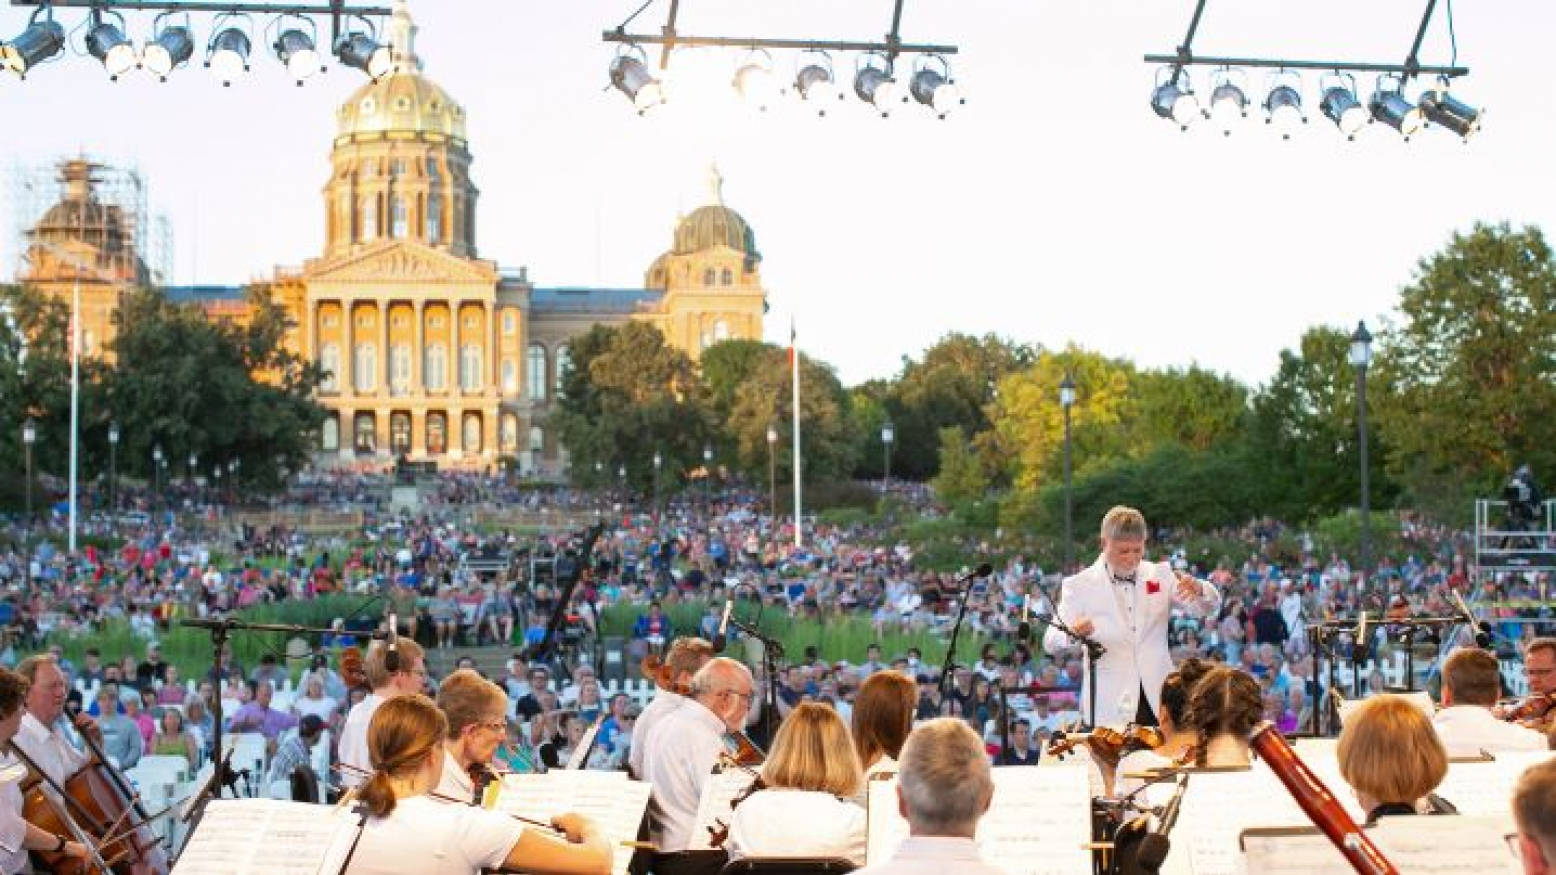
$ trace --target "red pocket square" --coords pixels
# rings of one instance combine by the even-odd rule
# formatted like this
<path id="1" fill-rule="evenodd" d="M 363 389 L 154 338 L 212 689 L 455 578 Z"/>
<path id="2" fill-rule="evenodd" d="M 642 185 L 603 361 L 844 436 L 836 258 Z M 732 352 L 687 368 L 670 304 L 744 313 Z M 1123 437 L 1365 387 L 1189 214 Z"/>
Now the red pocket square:
<path id="1" fill-rule="evenodd" d="M 1152 579 L 1147 581 L 1146 586 L 1147 595 L 1156 595 L 1160 590 L 1160 585 L 1156 580 Z"/>

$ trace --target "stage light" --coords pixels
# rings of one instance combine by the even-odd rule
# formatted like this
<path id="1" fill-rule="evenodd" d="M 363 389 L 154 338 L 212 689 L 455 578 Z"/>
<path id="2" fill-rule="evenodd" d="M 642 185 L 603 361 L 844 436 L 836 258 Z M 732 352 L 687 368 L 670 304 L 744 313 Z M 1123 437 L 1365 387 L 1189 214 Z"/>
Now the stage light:
<path id="1" fill-rule="evenodd" d="M 1266 121 L 1280 132 L 1283 139 L 1288 139 L 1297 125 L 1306 123 L 1307 120 L 1302 110 L 1302 98 L 1297 86 L 1301 83 L 1294 74 L 1278 73 L 1271 80 L 1272 86 L 1265 101 Z"/>
<path id="2" fill-rule="evenodd" d="M 299 17 L 297 25 L 281 30 L 273 45 L 277 57 L 287 68 L 289 74 L 300 87 L 306 79 L 323 70 L 314 33 L 312 20 Z M 278 26 L 285 18 L 277 20 Z M 303 29 L 304 24 L 309 30 Z"/>
<path id="3" fill-rule="evenodd" d="M 1376 88 L 1369 101 L 1369 111 L 1374 119 L 1386 124 L 1400 133 L 1407 140 L 1423 128 L 1425 120 L 1421 110 L 1407 101 L 1401 91 L 1402 85 L 1396 77 L 1380 77 Z"/>
<path id="4" fill-rule="evenodd" d="M 1187 72 L 1181 69 L 1164 68 L 1157 74 L 1157 83 L 1153 90 L 1151 104 L 1153 109 L 1159 117 L 1169 120 L 1179 125 L 1181 130 L 1187 130 L 1189 125 L 1202 114 L 1197 97 L 1193 93 L 1191 84 Z M 1170 76 L 1163 82 L 1161 72 L 1169 72 Z"/>
<path id="5" fill-rule="evenodd" d="M 64 48 L 66 41 L 64 28 L 50 17 L 42 20 L 38 18 L 48 7 L 43 7 L 35 11 L 27 28 L 15 39 L 0 46 L 0 66 L 10 70 L 23 77 L 38 65 L 58 55 Z"/>
<path id="6" fill-rule="evenodd" d="M 818 115 L 825 115 L 828 102 L 842 99 L 842 94 L 838 91 L 830 56 L 824 52 L 815 51 L 807 53 L 814 56 L 797 71 L 794 88 L 803 100 L 818 105 Z M 801 61 L 807 60 L 802 54 Z"/>
<path id="7" fill-rule="evenodd" d="M 224 86 L 230 86 L 231 82 L 249 69 L 248 61 L 252 45 L 250 37 L 242 27 L 233 24 L 216 30 L 207 47 L 206 66 Z M 223 16 L 216 21 L 218 25 L 224 20 L 233 16 Z"/>
<path id="8" fill-rule="evenodd" d="M 612 85 L 629 98 L 640 115 L 665 102 L 665 97 L 662 83 L 649 72 L 642 50 L 636 46 L 629 46 L 612 60 L 609 72 Z"/>
<path id="9" fill-rule="evenodd" d="M 1428 121 L 1438 124 L 1450 130 L 1467 140 L 1481 128 L 1485 111 L 1476 109 L 1450 96 L 1445 80 L 1437 88 L 1425 90 L 1421 96 L 1419 106 L 1421 112 Z"/>
<path id="10" fill-rule="evenodd" d="M 777 88 L 773 72 L 771 56 L 765 50 L 755 49 L 748 55 L 737 69 L 732 82 L 734 88 L 743 99 L 753 104 L 761 111 L 765 111 L 776 95 Z"/>
<path id="11" fill-rule="evenodd" d="M 951 77 L 948 61 L 937 55 L 929 55 L 920 60 L 909 84 L 910 95 L 918 102 L 930 107 L 941 120 L 956 106 L 965 102 Z M 940 69 L 934 68 L 937 63 Z"/>
<path id="12" fill-rule="evenodd" d="M 854 92 L 860 99 L 881 111 L 882 118 L 889 115 L 889 105 L 896 92 L 896 83 L 892 76 L 889 63 L 885 57 L 876 52 L 861 56 L 854 81 Z M 882 61 L 880 66 L 870 63 L 873 58 Z"/>
<path id="13" fill-rule="evenodd" d="M 155 38 L 143 47 L 141 59 L 142 68 L 164 81 L 172 71 L 189 60 L 194 54 L 194 41 L 187 23 L 183 25 L 161 26 L 161 22 L 169 13 L 165 13 L 156 19 L 154 26 Z"/>
<path id="14" fill-rule="evenodd" d="M 1235 79 L 1242 79 L 1241 71 L 1225 69 L 1216 72 L 1212 80 L 1212 92 L 1210 102 L 1210 116 L 1228 137 L 1238 123 L 1247 116 L 1247 109 L 1249 102 L 1244 89 Z"/>
<path id="15" fill-rule="evenodd" d="M 1322 94 L 1320 105 L 1321 112 L 1336 125 L 1348 140 L 1353 140 L 1356 134 L 1368 122 L 1368 114 L 1356 95 L 1356 89 L 1353 77 L 1336 75 L 1320 82 L 1320 87 Z"/>
<path id="16" fill-rule="evenodd" d="M 367 32 L 353 31 L 342 35 L 335 45 L 335 54 L 341 64 L 361 70 L 375 81 L 394 71 L 393 54 L 389 46 L 381 45 L 378 41 L 370 22 L 363 19 L 368 28 Z"/>
<path id="17" fill-rule="evenodd" d="M 124 35 L 122 17 L 116 16 L 118 24 L 103 20 L 101 12 L 94 12 L 92 26 L 86 35 L 86 46 L 89 54 L 102 63 L 112 81 L 137 66 L 138 61 L 134 46 Z"/>

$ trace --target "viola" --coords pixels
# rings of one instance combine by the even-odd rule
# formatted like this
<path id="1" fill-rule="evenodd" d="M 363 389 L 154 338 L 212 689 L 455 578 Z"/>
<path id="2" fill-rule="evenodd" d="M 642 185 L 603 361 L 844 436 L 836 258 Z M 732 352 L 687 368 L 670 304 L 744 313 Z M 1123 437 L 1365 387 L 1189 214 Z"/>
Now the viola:
<path id="1" fill-rule="evenodd" d="M 359 689 L 370 691 L 370 687 L 361 650 L 354 645 L 343 649 L 340 655 L 340 674 L 348 690 Z"/>
<path id="2" fill-rule="evenodd" d="M 691 693 L 689 686 L 675 682 L 672 668 L 657 655 L 651 654 L 643 658 L 640 667 L 642 676 L 653 680 L 655 684 L 659 689 L 688 697 Z"/>
<path id="3" fill-rule="evenodd" d="M 730 755 L 726 755 L 721 759 L 725 764 L 742 770 L 753 776 L 754 780 L 743 790 L 731 798 L 730 805 L 732 814 L 739 805 L 757 792 L 767 789 L 768 787 L 760 773 L 749 767 Z M 714 826 L 709 827 L 710 839 L 710 847 L 722 849 L 727 841 L 730 829 L 731 820 L 715 819 Z"/>
<path id="4" fill-rule="evenodd" d="M 1533 694 L 1521 700 L 1514 700 L 1501 714 L 1503 720 L 1509 722 L 1541 721 L 1551 713 L 1553 706 L 1556 706 L 1556 691 L 1538 694 Z"/>
<path id="5" fill-rule="evenodd" d="M 1049 756 L 1061 759 L 1082 744 L 1108 759 L 1115 759 L 1133 751 L 1147 749 L 1154 750 L 1165 744 L 1165 738 L 1157 727 L 1130 725 L 1121 731 L 1106 727 L 1099 727 L 1090 732 L 1056 736 L 1048 745 L 1047 752 Z"/>

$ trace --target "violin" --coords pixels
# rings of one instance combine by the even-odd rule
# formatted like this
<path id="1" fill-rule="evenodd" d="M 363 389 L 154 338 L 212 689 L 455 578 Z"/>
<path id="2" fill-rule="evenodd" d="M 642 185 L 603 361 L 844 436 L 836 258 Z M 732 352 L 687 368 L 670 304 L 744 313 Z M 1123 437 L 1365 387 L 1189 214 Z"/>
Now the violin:
<path id="1" fill-rule="evenodd" d="M 341 677 L 348 689 L 360 689 L 370 691 L 363 655 L 360 649 L 356 646 L 350 646 L 342 649 L 339 659 Z"/>
<path id="2" fill-rule="evenodd" d="M 744 789 L 730 799 L 731 813 L 743 802 L 758 792 L 769 788 L 761 774 L 728 754 L 721 758 L 726 765 L 735 767 L 753 776 L 754 780 Z M 714 826 L 708 827 L 710 835 L 710 847 L 722 849 L 727 841 L 732 818 L 728 821 L 715 819 Z"/>
<path id="3" fill-rule="evenodd" d="M 642 676 L 653 680 L 655 684 L 659 689 L 683 696 L 690 696 L 691 692 L 688 685 L 677 683 L 674 678 L 673 669 L 657 655 L 651 654 L 643 658 L 640 666 Z"/>
<path id="4" fill-rule="evenodd" d="M 1049 756 L 1061 759 L 1082 744 L 1101 755 L 1113 760 L 1133 751 L 1146 749 L 1154 750 L 1165 744 L 1165 739 L 1158 727 L 1130 725 L 1121 731 L 1106 727 L 1098 727 L 1090 732 L 1067 735 L 1059 734 L 1048 745 L 1047 752 Z"/>
<path id="5" fill-rule="evenodd" d="M 1514 700 L 1501 714 L 1502 719 L 1508 722 L 1543 721 L 1551 712 L 1556 703 L 1556 692 L 1529 695 L 1521 700 Z"/>

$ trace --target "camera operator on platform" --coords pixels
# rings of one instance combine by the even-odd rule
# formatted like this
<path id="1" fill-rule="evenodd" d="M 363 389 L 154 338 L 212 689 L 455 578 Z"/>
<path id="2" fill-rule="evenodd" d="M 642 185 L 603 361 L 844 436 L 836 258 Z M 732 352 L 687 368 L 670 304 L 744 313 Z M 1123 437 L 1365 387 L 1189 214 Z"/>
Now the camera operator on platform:
<path id="1" fill-rule="evenodd" d="M 1092 566 L 1063 581 L 1056 617 L 1066 626 L 1105 648 L 1095 667 L 1096 696 L 1092 700 L 1089 675 L 1079 701 L 1091 725 L 1155 724 L 1163 681 L 1173 668 L 1168 638 L 1172 606 L 1177 606 L 1196 616 L 1211 616 L 1220 607 L 1221 595 L 1214 585 L 1173 570 L 1169 564 L 1144 561 L 1147 527 L 1142 513 L 1132 508 L 1117 505 L 1106 514 L 1101 525 L 1101 554 Z M 1044 648 L 1052 655 L 1080 652 L 1081 645 L 1057 626 L 1050 626 L 1044 636 Z M 1094 700 L 1096 713 L 1090 713 Z"/>

